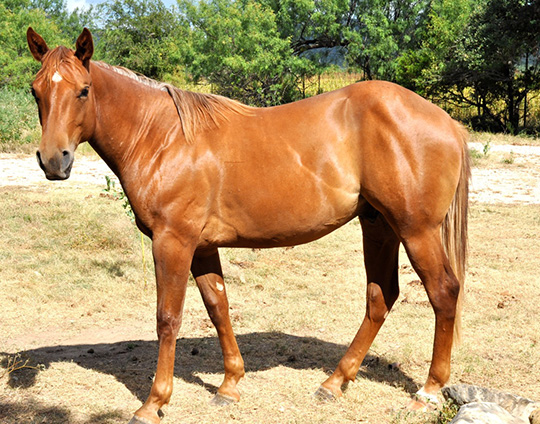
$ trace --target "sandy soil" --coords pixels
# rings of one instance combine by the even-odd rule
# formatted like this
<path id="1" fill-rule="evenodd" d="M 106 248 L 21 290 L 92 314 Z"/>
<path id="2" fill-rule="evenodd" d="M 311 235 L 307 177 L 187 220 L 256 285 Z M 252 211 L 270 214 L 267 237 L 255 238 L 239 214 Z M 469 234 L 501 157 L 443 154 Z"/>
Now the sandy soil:
<path id="1" fill-rule="evenodd" d="M 492 145 L 489 154 L 498 155 L 500 159 L 512 158 L 513 164 L 503 164 L 495 162 L 498 166 L 490 166 L 472 169 L 471 200 L 483 203 L 540 204 L 540 146 L 526 146 Z M 469 147 L 481 152 L 483 147 L 480 143 L 470 143 Z"/>
<path id="2" fill-rule="evenodd" d="M 540 146 L 526 146 L 492 145 L 490 149 L 490 155 L 511 159 L 513 163 L 509 164 L 501 164 L 500 160 L 494 159 L 496 166 L 473 168 L 473 174 L 470 197 L 473 202 L 490 203 L 515 203 L 540 204 Z M 0 186 L 40 187 L 45 188 L 52 183 L 46 180 L 38 166 L 34 157 L 5 154 L 0 154 Z M 105 186 L 105 175 L 115 178 L 104 162 L 97 158 L 88 156 L 77 156 L 70 179 L 63 182 L 54 182 L 54 184 L 68 184 L 74 187 L 83 184 L 91 184 Z M 470 143 L 470 147 L 482 153 L 482 145 L 478 143 Z"/>

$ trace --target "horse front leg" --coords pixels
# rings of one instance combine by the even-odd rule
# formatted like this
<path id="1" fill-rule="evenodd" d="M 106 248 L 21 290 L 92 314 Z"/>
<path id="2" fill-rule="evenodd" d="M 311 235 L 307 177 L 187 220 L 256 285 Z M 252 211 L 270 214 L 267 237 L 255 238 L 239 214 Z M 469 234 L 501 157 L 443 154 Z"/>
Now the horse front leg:
<path id="1" fill-rule="evenodd" d="M 212 400 L 213 404 L 220 406 L 229 404 L 240 400 L 240 394 L 236 386 L 245 373 L 243 360 L 238 347 L 229 316 L 229 307 L 218 251 L 216 250 L 210 253 L 200 254 L 196 253 L 193 259 L 191 270 L 199 289 L 209 315 L 217 331 L 223 355 L 225 373 L 224 380 L 217 393 Z"/>
<path id="2" fill-rule="evenodd" d="M 169 402 L 172 393 L 176 342 L 177 335 L 181 325 L 182 314 L 193 251 L 190 244 L 167 232 L 153 236 L 153 253 L 155 265 L 157 292 L 157 332 L 159 343 L 159 352 L 156 372 L 149 396 L 141 408 L 137 411 L 129 424 L 159 424 L 160 420 L 158 413 L 161 407 Z"/>

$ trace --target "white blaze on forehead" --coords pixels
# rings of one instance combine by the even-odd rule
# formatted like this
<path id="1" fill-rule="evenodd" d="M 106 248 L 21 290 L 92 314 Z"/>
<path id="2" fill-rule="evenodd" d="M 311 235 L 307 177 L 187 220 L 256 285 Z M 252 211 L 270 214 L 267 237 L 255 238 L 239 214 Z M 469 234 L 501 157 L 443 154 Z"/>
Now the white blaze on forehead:
<path id="1" fill-rule="evenodd" d="M 57 70 L 52 77 L 52 81 L 55 82 L 59 82 L 63 80 L 63 78 L 59 72 Z"/>
<path id="2" fill-rule="evenodd" d="M 216 282 L 216 286 L 218 290 L 219 291 L 223 291 L 224 289 L 224 285 L 219 282 Z"/>

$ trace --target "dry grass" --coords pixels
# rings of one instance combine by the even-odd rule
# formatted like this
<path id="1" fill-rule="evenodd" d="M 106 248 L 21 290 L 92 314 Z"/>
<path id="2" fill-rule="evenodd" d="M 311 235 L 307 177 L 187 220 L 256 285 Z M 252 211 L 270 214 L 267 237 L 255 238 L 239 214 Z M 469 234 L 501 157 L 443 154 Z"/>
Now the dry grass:
<path id="1" fill-rule="evenodd" d="M 483 145 L 487 144 L 498 145 L 514 145 L 518 146 L 529 145 L 533 145 L 540 146 L 540 138 L 538 138 L 526 135 L 512 136 L 514 135 L 500 133 L 478 132 L 471 132 L 471 142 L 478 142 Z"/>
<path id="2" fill-rule="evenodd" d="M 342 400 L 322 404 L 310 396 L 335 366 L 357 330 L 364 313 L 365 289 L 360 225 L 354 222 L 318 242 L 292 249 L 222 251 L 233 321 L 248 372 L 240 387 L 243 397 L 239 404 L 216 410 L 207 404 L 223 378 L 221 356 L 216 337 L 193 282 L 190 282 L 177 358 L 175 388 L 171 405 L 165 408 L 165 423 L 437 423 L 437 414 L 409 416 L 401 408 L 407 404 L 410 394 L 423 384 L 429 366 L 434 323 L 433 313 L 421 286 L 402 253 L 401 278 L 402 295 L 370 351 L 355 383 L 350 384 Z M 17 353 L 32 366 L 43 365 L 39 370 L 27 368 L 5 374 L 0 379 L 0 423 L 125 423 L 149 392 L 156 359 L 154 289 L 144 288 L 140 255 L 140 239 L 118 202 L 100 195 L 100 189 L 64 189 L 61 185 L 41 192 L 16 188 L 0 189 L 1 270 L 0 377 Z M 464 344 L 454 352 L 452 383 L 463 382 L 487 386 L 540 400 L 540 385 L 537 374 L 540 361 L 538 306 L 540 302 L 540 206 L 473 205 L 471 215 L 471 250 L 464 324 Z"/>

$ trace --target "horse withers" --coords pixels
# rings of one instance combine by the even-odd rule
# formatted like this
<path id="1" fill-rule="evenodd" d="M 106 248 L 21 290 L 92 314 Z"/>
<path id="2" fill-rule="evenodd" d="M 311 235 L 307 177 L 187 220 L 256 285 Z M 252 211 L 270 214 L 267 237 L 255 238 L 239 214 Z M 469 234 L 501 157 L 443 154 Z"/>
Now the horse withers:
<path id="1" fill-rule="evenodd" d="M 139 76 L 128 70 L 92 60 L 93 42 L 90 32 L 85 28 L 77 39 L 75 52 L 63 46 L 50 50 L 42 37 L 29 27 L 27 37 L 31 53 L 42 65 L 32 85 L 42 125 L 42 136 L 36 158 L 48 179 L 68 179 L 78 143 L 88 141 L 117 176 L 132 206 L 139 229 L 152 239 L 157 289 L 157 330 L 159 345 L 157 369 L 149 397 L 132 419 L 132 423 L 159 423 L 158 411 L 172 395 L 176 337 L 179 331 L 189 272 L 193 274 L 211 319 L 216 328 L 223 354 L 225 375 L 213 402 L 220 405 L 240 400 L 237 384 L 244 374 L 244 365 L 230 322 L 227 297 L 218 251 L 218 247 L 253 247 L 264 248 L 296 245 L 320 238 L 354 218 L 360 218 L 367 280 L 367 308 L 361 327 L 332 375 L 317 390 L 318 397 L 331 398 L 342 396 L 341 386 L 356 376 L 362 360 L 398 296 L 398 250 L 401 242 L 423 283 L 435 313 L 436 320 L 432 362 L 426 382 L 410 405 L 412 409 L 425 407 L 449 379 L 452 343 L 459 330 L 460 301 L 465 272 L 469 165 L 465 130 L 441 109 L 408 90 L 388 82 L 363 82 L 301 101 L 271 108 L 253 108 L 220 96 L 189 92 Z"/>

